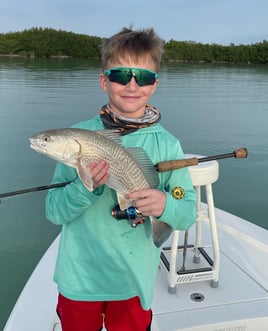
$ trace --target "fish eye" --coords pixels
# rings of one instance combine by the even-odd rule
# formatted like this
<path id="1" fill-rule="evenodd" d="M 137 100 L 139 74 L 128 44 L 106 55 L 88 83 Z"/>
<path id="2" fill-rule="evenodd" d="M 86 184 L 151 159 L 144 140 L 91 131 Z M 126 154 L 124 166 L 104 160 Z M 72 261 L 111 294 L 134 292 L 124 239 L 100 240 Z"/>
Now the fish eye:
<path id="1" fill-rule="evenodd" d="M 43 140 L 47 142 L 49 142 L 50 138 L 50 136 L 48 135 L 44 135 Z"/>

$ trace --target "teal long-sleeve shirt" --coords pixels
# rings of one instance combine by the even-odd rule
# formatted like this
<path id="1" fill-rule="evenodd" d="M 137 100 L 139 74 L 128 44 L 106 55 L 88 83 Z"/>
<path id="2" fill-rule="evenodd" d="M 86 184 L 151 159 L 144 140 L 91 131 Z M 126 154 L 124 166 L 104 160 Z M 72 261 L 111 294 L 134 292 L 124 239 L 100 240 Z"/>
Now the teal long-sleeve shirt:
<path id="1" fill-rule="evenodd" d="M 154 245 L 151 233 L 151 226 L 149 220 L 133 229 L 126 220 L 117 221 L 111 214 L 111 209 L 117 204 L 116 193 L 105 185 L 92 192 L 88 191 L 78 177 L 76 170 L 58 162 L 53 178 L 53 183 L 71 181 L 69 185 L 49 190 L 46 200 L 46 212 L 48 220 L 55 224 L 62 225 L 61 237 L 54 277 L 60 293 L 69 299 L 87 301 L 104 301 L 123 300 L 138 296 L 144 309 L 150 309 L 152 301 L 155 279 L 159 264 L 160 249 Z M 187 167 L 168 172 L 159 173 L 160 184 L 158 188 L 166 193 L 166 206 L 164 212 L 157 220 L 166 222 L 174 229 L 185 230 L 195 222 L 196 215 L 195 202 L 195 194 Z M 142 147 L 149 156 L 154 164 L 162 161 L 185 158 L 179 141 L 158 123 L 150 127 L 141 129 L 122 137 L 122 144 L 127 147 Z M 93 119 L 79 123 L 75 127 L 92 130 L 104 130 L 99 114 Z M 184 188 L 185 196 L 180 200 L 173 198 L 171 192 L 173 188 L 178 186 Z"/>

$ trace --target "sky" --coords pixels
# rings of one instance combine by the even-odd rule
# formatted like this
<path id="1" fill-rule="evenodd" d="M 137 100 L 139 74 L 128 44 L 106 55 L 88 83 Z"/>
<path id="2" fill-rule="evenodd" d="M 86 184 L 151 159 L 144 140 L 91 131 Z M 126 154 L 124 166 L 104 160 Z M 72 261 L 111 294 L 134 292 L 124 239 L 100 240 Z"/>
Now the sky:
<path id="1" fill-rule="evenodd" d="M 231 44 L 250 44 L 268 40 L 268 0 L 134 0 L 11 0 L 0 0 L 0 33 L 15 32 L 34 27 L 51 28 L 102 37 L 108 37 L 117 32 L 123 27 L 132 25 L 134 29 L 153 27 L 161 38 L 167 41 L 172 39 L 178 41 L 192 41 L 204 43 Z"/>

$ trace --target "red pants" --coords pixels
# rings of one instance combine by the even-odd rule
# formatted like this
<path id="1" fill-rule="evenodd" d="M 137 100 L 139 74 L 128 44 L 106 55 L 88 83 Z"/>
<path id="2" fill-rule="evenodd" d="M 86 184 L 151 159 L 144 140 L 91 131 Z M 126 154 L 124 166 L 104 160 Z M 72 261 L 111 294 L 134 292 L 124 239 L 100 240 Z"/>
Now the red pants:
<path id="1" fill-rule="evenodd" d="M 64 297 L 60 293 L 58 299 L 57 312 L 61 321 L 62 331 L 98 331 L 102 330 L 103 322 L 107 331 L 150 331 L 152 312 L 151 310 L 144 310 L 141 305 L 138 296 L 127 300 L 118 301 L 100 302 L 96 301 L 92 302 L 84 301 L 74 301 Z"/>

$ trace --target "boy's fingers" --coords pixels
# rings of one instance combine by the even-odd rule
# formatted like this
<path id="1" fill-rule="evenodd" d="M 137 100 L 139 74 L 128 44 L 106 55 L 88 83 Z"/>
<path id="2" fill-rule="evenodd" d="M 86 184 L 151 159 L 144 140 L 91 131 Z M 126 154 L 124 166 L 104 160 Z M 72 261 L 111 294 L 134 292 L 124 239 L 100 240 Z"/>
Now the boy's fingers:
<path id="1" fill-rule="evenodd" d="M 141 199 L 146 197 L 147 195 L 148 197 L 148 193 L 147 190 L 139 190 L 141 191 L 130 192 L 132 193 L 128 193 L 124 196 L 128 199 Z"/>

